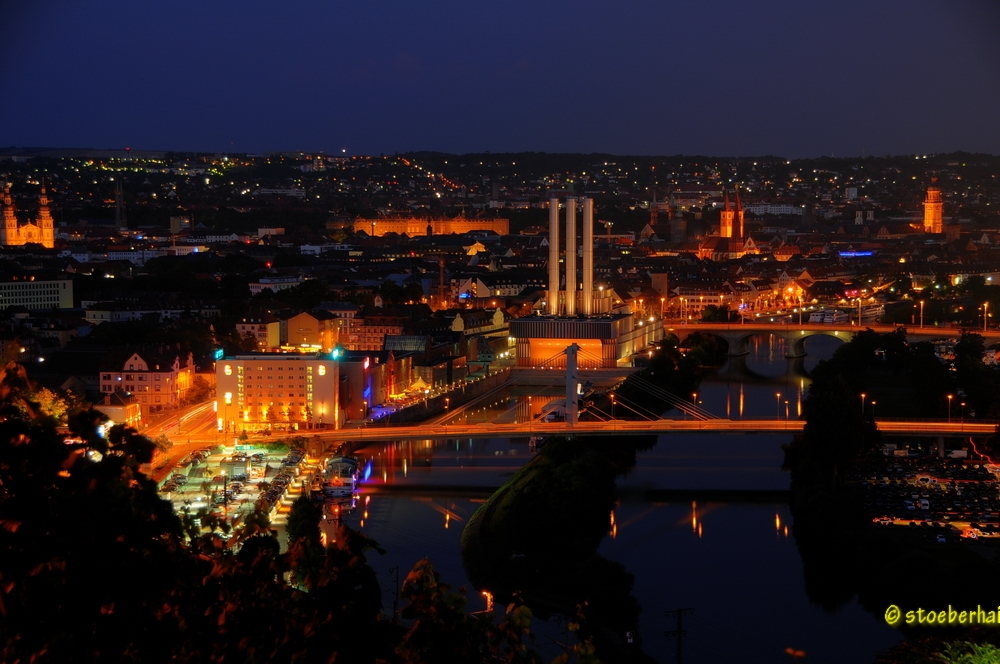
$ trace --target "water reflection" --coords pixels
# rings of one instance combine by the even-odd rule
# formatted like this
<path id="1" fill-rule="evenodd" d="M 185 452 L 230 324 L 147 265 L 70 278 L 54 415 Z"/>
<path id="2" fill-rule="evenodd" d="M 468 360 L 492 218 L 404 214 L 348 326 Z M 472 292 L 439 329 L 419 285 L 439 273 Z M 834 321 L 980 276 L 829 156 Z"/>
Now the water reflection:
<path id="1" fill-rule="evenodd" d="M 785 504 L 691 500 L 668 502 L 628 498 L 650 490 L 752 489 L 788 490 L 788 477 L 780 468 L 785 436 L 663 435 L 654 449 L 640 454 L 638 466 L 618 483 L 624 497 L 612 512 L 598 553 L 623 565 L 636 579 L 633 593 L 643 609 L 639 625 L 644 651 L 659 661 L 672 661 L 676 643 L 664 636 L 664 611 L 693 606 L 697 612 L 685 622 L 684 660 L 688 662 L 748 661 L 786 661 L 790 650 L 816 661 L 870 661 L 876 652 L 897 643 L 900 635 L 853 602 L 832 615 L 810 601 L 805 591 L 803 565 L 789 528 L 791 517 Z M 446 581 L 457 587 L 468 583 L 461 561 L 460 542 L 463 526 L 493 489 L 501 485 L 535 455 L 528 440 L 479 440 L 448 439 L 365 445 L 353 453 L 373 463 L 369 481 L 361 486 L 365 509 L 343 517 L 350 526 L 362 527 L 388 551 L 370 561 L 384 582 L 390 569 L 398 566 L 403 577 L 419 558 L 429 557 Z M 809 383 L 808 370 L 840 344 L 823 336 L 809 339 L 805 361 L 788 362 L 783 340 L 774 336 L 757 338 L 746 363 L 758 377 L 737 377 L 725 366 L 706 375 L 697 396 L 711 412 L 732 417 L 774 416 L 776 393 L 789 402 L 788 417 L 799 417 Z M 507 390 L 471 412 L 451 415 L 457 421 L 516 421 L 537 416 L 560 392 L 526 388 L 522 392 Z M 547 661 L 560 652 L 551 643 L 562 640 L 563 626 L 534 624 Z M 478 610 L 493 598 L 470 596 L 469 610 Z M 391 591 L 387 588 L 382 602 L 392 607 Z"/>

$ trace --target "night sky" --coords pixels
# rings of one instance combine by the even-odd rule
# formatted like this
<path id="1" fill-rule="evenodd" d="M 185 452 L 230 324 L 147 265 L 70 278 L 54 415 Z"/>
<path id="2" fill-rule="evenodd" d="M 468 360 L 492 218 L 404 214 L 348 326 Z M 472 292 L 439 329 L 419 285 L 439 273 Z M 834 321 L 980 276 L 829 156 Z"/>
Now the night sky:
<path id="1" fill-rule="evenodd" d="M 447 2 L 296 0 L 114 1 L 0 0 L 0 146 L 75 147 L 252 152 L 299 150 L 373 154 L 417 150 L 591 152 L 639 154 L 777 155 L 791 157 L 908 154 L 959 150 L 1000 153 L 1000 2 L 993 0 L 684 1 L 506 0 Z"/>

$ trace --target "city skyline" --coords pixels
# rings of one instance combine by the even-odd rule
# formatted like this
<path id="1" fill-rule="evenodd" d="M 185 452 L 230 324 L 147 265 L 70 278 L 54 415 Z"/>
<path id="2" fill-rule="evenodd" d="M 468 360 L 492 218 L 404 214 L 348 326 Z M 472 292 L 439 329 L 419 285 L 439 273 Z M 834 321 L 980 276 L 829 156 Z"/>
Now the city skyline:
<path id="1" fill-rule="evenodd" d="M 970 151 L 1000 153 L 1000 133 L 989 117 L 999 101 L 1000 48 L 989 41 L 1000 10 L 986 1 L 944 6 L 933 3 L 842 3 L 834 7 L 805 7 L 779 2 L 690 7 L 641 3 L 611 9 L 595 3 L 539 6 L 516 3 L 472 7 L 439 5 L 417 9 L 399 3 L 341 8 L 306 1 L 280 9 L 259 3 L 127 5 L 105 0 L 84 8 L 34 5 L 8 9 L 8 38 L 1 46 L 8 103 L 0 105 L 1 145 L 28 147 L 78 147 L 250 153 L 299 150 L 372 154 L 427 150 L 457 153 L 481 151 L 605 152 L 615 154 L 777 155 L 792 158 Z"/>

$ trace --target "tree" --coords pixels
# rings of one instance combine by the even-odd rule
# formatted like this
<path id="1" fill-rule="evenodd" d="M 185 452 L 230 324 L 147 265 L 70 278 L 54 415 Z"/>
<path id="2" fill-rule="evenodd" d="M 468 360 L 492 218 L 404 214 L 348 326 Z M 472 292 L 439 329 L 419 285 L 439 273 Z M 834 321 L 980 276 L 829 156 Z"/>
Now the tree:
<path id="1" fill-rule="evenodd" d="M 173 446 L 173 442 L 169 439 L 165 433 L 162 433 L 153 441 L 156 448 L 159 452 L 164 453 L 168 452 Z"/>
<path id="2" fill-rule="evenodd" d="M 294 542 L 301 540 L 311 547 L 320 547 L 320 533 L 319 522 L 322 517 L 322 509 L 315 505 L 308 495 L 302 494 L 293 503 L 287 521 L 286 531 L 290 545 Z"/>
<path id="3" fill-rule="evenodd" d="M 194 378 L 185 398 L 185 403 L 192 404 L 198 403 L 208 400 L 212 395 L 213 389 L 206 379 L 200 375 L 196 375 Z"/>

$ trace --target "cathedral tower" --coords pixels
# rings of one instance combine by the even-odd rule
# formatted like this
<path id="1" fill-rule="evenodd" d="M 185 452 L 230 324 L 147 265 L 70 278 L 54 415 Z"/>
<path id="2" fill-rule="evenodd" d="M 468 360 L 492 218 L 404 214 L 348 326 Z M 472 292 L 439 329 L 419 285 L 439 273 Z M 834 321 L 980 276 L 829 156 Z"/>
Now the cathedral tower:
<path id="1" fill-rule="evenodd" d="M 18 244 L 18 226 L 9 183 L 5 183 L 3 194 L 3 209 L 4 225 L 3 244 L 9 246 Z"/>
<path id="2" fill-rule="evenodd" d="M 40 243 L 47 248 L 54 248 L 54 228 L 53 219 L 50 210 L 45 186 L 42 184 L 40 199 L 40 208 L 36 223 L 39 229 L 40 235 Z"/>

